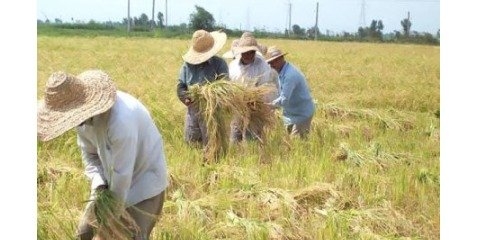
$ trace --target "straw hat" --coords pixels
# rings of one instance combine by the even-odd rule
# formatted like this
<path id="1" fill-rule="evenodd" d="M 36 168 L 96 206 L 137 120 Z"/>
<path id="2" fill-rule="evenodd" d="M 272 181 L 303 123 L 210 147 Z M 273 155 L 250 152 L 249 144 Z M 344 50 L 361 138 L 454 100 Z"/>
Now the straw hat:
<path id="1" fill-rule="evenodd" d="M 247 31 L 243 32 L 243 33 L 241 37 L 242 38 L 249 37 L 253 37 L 253 33 L 248 31 Z"/>
<path id="2" fill-rule="evenodd" d="M 253 36 L 249 35 L 245 35 L 247 36 L 242 36 L 239 41 L 237 46 L 233 48 L 233 51 L 235 55 L 241 54 L 246 52 L 254 50 L 255 51 L 259 51 L 258 46 L 258 44 L 256 40 Z"/>
<path id="3" fill-rule="evenodd" d="M 288 53 L 283 53 L 280 49 L 275 46 L 270 46 L 272 47 L 269 47 L 266 53 L 265 58 L 267 63 L 268 63 L 278 58 L 287 54 Z"/>
<path id="4" fill-rule="evenodd" d="M 116 98 L 116 88 L 114 84 L 106 73 L 100 70 L 88 70 L 77 76 L 62 72 L 53 73 L 49 78 L 46 84 L 45 94 L 45 98 L 38 102 L 37 123 L 37 135 L 41 141 L 48 141 L 60 135 L 90 118 L 106 111 L 112 107 Z"/>
<path id="5" fill-rule="evenodd" d="M 224 45 L 226 41 L 227 37 L 225 33 L 218 31 L 208 32 L 204 30 L 196 30 L 193 34 L 190 47 L 187 53 L 183 56 L 183 60 L 188 63 L 196 65 L 206 61 L 212 57 L 218 52 L 219 52 Z"/>
<path id="6" fill-rule="evenodd" d="M 267 52 L 268 47 L 266 45 L 258 44 L 259 54 L 260 52 L 261 56 L 265 56 Z"/>
<path id="7" fill-rule="evenodd" d="M 239 40 L 241 39 L 235 39 L 232 41 L 231 48 L 231 49 L 226 52 L 221 56 L 224 58 L 225 58 L 229 59 L 234 58 L 235 55 L 233 51 L 233 48 L 238 46 Z"/>

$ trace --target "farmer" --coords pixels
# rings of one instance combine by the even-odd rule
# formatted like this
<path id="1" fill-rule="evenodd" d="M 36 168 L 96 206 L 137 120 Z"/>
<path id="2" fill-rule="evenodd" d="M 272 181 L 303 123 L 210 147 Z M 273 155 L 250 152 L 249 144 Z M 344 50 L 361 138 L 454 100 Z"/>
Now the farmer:
<path id="1" fill-rule="evenodd" d="M 272 101 L 271 105 L 275 107 L 283 107 L 283 120 L 289 134 L 295 135 L 299 134 L 300 138 L 305 138 L 310 131 L 311 123 L 315 110 L 315 108 L 306 79 L 303 73 L 290 63 L 285 61 L 284 56 L 288 53 L 284 53 L 275 46 L 268 48 L 266 56 L 266 62 L 279 73 L 279 81 L 280 93 L 279 97 Z"/>
<path id="2" fill-rule="evenodd" d="M 217 31 L 209 32 L 202 30 L 198 30 L 193 33 L 189 50 L 183 57 L 184 62 L 180 70 L 179 79 L 177 86 L 177 96 L 182 103 L 187 106 L 187 111 L 185 123 L 185 141 L 191 144 L 196 144 L 201 143 L 203 147 L 207 144 L 207 131 L 206 124 L 201 115 L 198 108 L 193 103 L 187 93 L 189 86 L 196 84 L 203 84 L 224 78 L 228 76 L 228 65 L 221 57 L 215 56 L 225 44 L 227 37 L 225 33 Z"/>
<path id="3" fill-rule="evenodd" d="M 229 50 L 222 55 L 223 58 L 228 59 L 235 59 L 235 55 L 233 51 L 234 48 L 238 47 L 239 42 L 240 38 L 236 39 L 235 39 L 232 41 L 230 50 Z M 255 53 L 259 56 L 262 57 L 266 54 L 267 48 L 267 46 L 263 45 L 262 45 L 258 43 L 257 45 L 258 51 Z M 251 32 L 245 32 L 242 34 L 242 38 L 248 37 L 252 37 L 253 36 Z"/>
<path id="4" fill-rule="evenodd" d="M 114 198 L 120 202 L 119 213 L 125 209 L 135 221 L 141 231 L 133 239 L 148 239 L 150 234 L 162 211 L 166 188 L 168 184 L 166 160 L 162 137 L 148 111 L 142 103 L 132 96 L 117 89 L 109 76 L 101 70 L 88 70 L 76 76 L 62 72 L 53 73 L 46 82 L 45 98 L 39 101 L 37 116 L 37 136 L 42 141 L 47 141 L 55 138 L 73 128 L 77 129 L 77 143 L 80 148 L 86 176 L 91 180 L 91 190 L 90 201 L 95 199 L 99 192 L 108 189 L 113 193 Z M 87 205 L 78 228 L 78 239 L 92 239 L 94 235 L 93 228 L 90 224 L 94 218 L 91 209 L 93 205 L 91 201 Z"/>
<path id="5" fill-rule="evenodd" d="M 271 86 L 272 91 L 269 95 L 265 96 L 265 102 L 270 102 L 278 96 L 278 74 L 265 62 L 264 58 L 257 54 L 260 50 L 257 41 L 251 33 L 245 32 L 239 40 L 237 46 L 232 49 L 236 57 L 229 65 L 229 76 L 232 81 L 240 82 L 253 87 L 267 84 Z M 246 131 L 243 137 L 243 126 L 239 116 L 235 116 L 231 125 L 231 137 L 233 142 L 240 142 L 245 137 L 249 139 L 262 139 L 264 131 L 262 126 L 246 126 Z M 255 118 L 254 114 L 250 117 Z M 255 122 L 253 120 L 249 122 Z"/>

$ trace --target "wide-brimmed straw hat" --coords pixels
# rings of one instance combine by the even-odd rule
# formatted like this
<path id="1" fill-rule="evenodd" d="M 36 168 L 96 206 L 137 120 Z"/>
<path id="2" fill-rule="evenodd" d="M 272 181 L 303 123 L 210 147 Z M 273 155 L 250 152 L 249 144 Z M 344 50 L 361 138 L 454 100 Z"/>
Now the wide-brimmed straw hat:
<path id="1" fill-rule="evenodd" d="M 235 55 L 236 55 L 251 51 L 259 51 L 258 44 L 255 38 L 251 35 L 248 35 L 242 34 L 246 36 L 242 36 L 238 42 L 238 46 L 237 46 L 232 49 Z"/>
<path id="2" fill-rule="evenodd" d="M 212 57 L 219 52 L 224 45 L 227 38 L 226 33 L 218 31 L 209 32 L 204 30 L 196 30 L 193 34 L 188 52 L 183 56 L 183 60 L 188 63 L 196 65 L 206 61 Z"/>
<path id="3" fill-rule="evenodd" d="M 270 46 L 272 47 L 269 47 L 266 53 L 266 54 L 265 58 L 267 63 L 268 63 L 278 58 L 287 54 L 288 53 L 283 53 L 280 49 L 275 46 Z"/>
<path id="4" fill-rule="evenodd" d="M 37 136 L 42 141 L 48 141 L 79 125 L 86 120 L 94 116 L 104 112 L 112 107 L 116 98 L 116 88 L 113 82 L 107 74 L 100 70 L 88 70 L 76 76 L 63 72 L 57 72 L 52 74 L 47 81 L 45 91 L 45 97 L 38 102 L 37 123 Z"/>
<path id="5" fill-rule="evenodd" d="M 266 45 L 258 44 L 258 46 L 259 52 L 257 53 L 262 54 L 260 55 L 264 57 L 266 55 L 268 47 Z"/>

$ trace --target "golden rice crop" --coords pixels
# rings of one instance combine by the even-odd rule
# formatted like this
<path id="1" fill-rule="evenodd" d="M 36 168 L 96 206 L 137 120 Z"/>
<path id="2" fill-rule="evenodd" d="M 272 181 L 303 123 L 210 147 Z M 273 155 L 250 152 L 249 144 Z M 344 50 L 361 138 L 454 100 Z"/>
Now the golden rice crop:
<path id="1" fill-rule="evenodd" d="M 262 128 L 270 126 L 274 123 L 275 116 L 272 111 L 272 109 L 264 100 L 265 96 L 271 93 L 272 87 L 268 85 L 252 86 L 223 79 L 203 85 L 193 85 L 189 90 L 189 94 L 195 105 L 201 112 L 206 123 L 208 140 L 205 151 L 205 161 L 217 160 L 221 156 L 225 154 L 229 144 L 229 123 L 233 117 L 239 117 L 241 123 L 243 135 L 247 127 L 254 128 Z M 261 142 L 263 136 L 258 136 Z"/>

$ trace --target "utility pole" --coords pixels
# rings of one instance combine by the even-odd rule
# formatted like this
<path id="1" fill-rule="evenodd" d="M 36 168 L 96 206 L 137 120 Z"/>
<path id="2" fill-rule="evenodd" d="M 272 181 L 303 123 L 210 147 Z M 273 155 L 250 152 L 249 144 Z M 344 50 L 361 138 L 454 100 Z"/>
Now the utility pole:
<path id="1" fill-rule="evenodd" d="M 410 34 L 411 21 L 410 20 L 410 13 L 408 10 L 407 15 L 407 25 L 408 23 L 406 35 L 408 38 Z"/>
<path id="2" fill-rule="evenodd" d="M 315 29 L 315 35 L 314 39 L 317 40 L 318 36 L 318 30 L 319 32 L 318 25 L 318 18 L 319 6 L 319 2 L 317 2 L 316 7 L 316 14 Z"/>
<path id="3" fill-rule="evenodd" d="M 365 15 L 366 15 L 365 10 L 366 12 L 366 5 L 365 0 L 362 0 L 361 7 L 360 18 L 359 22 L 360 20 L 360 27 L 362 27 L 366 26 Z"/>
<path id="4" fill-rule="evenodd" d="M 288 37 L 292 36 L 291 35 L 291 17 L 292 5 L 290 1 L 289 4 L 289 14 L 288 29 Z"/>
<path id="5" fill-rule="evenodd" d="M 246 25 L 245 29 L 248 31 L 251 31 L 250 26 L 250 9 L 248 5 L 246 15 Z"/>
<path id="6" fill-rule="evenodd" d="M 155 28 L 154 27 L 155 19 L 154 8 L 155 10 L 155 0 L 153 0 L 152 12 L 151 25 L 151 29 Z"/>
<path id="7" fill-rule="evenodd" d="M 130 21 L 131 23 L 130 14 L 130 0 L 128 0 L 128 12 L 127 16 L 128 14 L 127 19 L 127 33 L 130 33 Z"/>
<path id="8" fill-rule="evenodd" d="M 168 0 L 165 0 L 165 27 L 169 26 L 168 25 L 168 2 L 167 4 Z"/>

